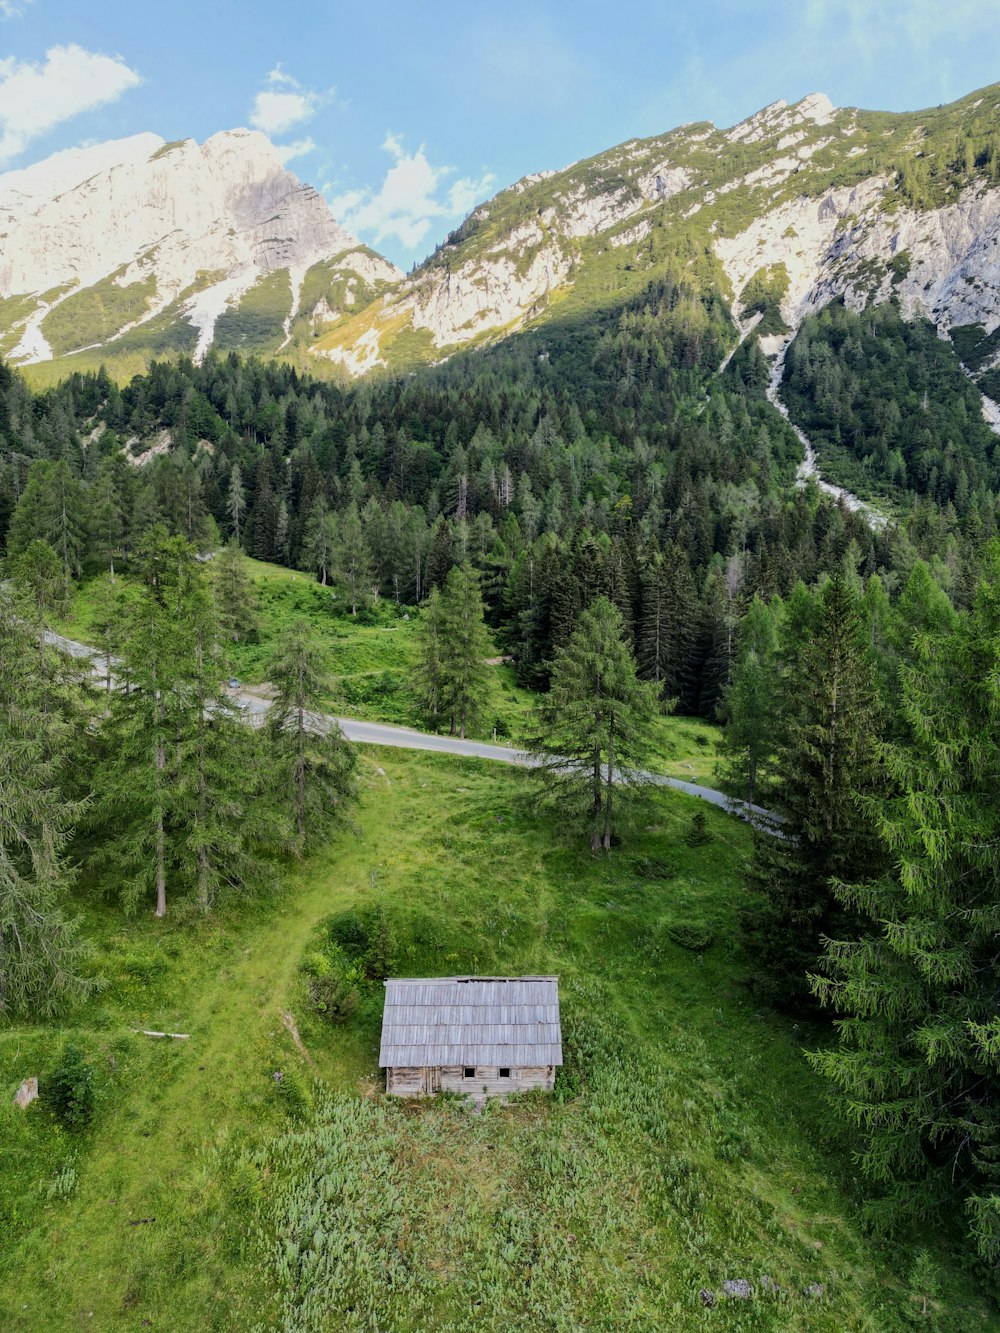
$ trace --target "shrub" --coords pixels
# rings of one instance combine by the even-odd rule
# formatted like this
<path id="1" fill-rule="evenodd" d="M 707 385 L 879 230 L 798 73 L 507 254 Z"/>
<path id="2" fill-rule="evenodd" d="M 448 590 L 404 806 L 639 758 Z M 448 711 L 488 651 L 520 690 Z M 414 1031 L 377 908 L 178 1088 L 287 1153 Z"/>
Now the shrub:
<path id="1" fill-rule="evenodd" d="M 696 847 L 704 845 L 710 842 L 712 838 L 707 826 L 707 817 L 704 811 L 699 810 L 693 816 L 688 830 L 685 836 L 685 840 L 690 847 Z"/>
<path id="2" fill-rule="evenodd" d="M 637 857 L 632 862 L 635 873 L 640 879 L 666 881 L 675 878 L 677 873 L 676 866 L 670 861 L 664 858 L 654 857 Z"/>
<path id="3" fill-rule="evenodd" d="M 363 956 L 369 945 L 369 931 L 366 922 L 357 910 L 346 910 L 329 919 L 328 932 L 330 941 L 340 946 L 348 956 L 357 959 Z"/>
<path id="4" fill-rule="evenodd" d="M 324 974 L 313 975 L 308 987 L 310 999 L 317 1012 L 329 1022 L 339 1024 L 347 1022 L 357 1009 L 359 1001 L 355 969 L 339 970 L 331 966 Z"/>
<path id="5" fill-rule="evenodd" d="M 79 1130 L 86 1128 L 93 1120 L 96 1110 L 96 1099 L 93 1069 L 85 1060 L 82 1050 L 75 1043 L 67 1042 L 57 1065 L 47 1081 L 46 1092 L 47 1099 L 57 1119 L 68 1129 Z"/>
<path id="6" fill-rule="evenodd" d="M 395 933 L 383 907 L 379 906 L 374 913 L 373 928 L 370 933 L 370 944 L 365 958 L 364 969 L 366 978 L 373 980 L 384 980 L 392 974 L 396 959 L 396 944 Z"/>
<path id="7" fill-rule="evenodd" d="M 666 933 L 671 940 L 680 947 L 692 952 L 701 953 L 708 949 L 714 941 L 714 934 L 709 928 L 703 925 L 688 923 L 677 923 L 666 927 Z"/>

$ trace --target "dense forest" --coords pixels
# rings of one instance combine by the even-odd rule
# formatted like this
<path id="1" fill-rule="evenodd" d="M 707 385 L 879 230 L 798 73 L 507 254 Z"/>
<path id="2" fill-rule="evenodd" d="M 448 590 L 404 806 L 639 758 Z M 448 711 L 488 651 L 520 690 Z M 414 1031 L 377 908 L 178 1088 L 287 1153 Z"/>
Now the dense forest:
<path id="1" fill-rule="evenodd" d="M 484 660 L 494 635 L 525 686 L 543 693 L 538 720 L 557 753 L 598 754 L 593 787 L 571 793 L 573 809 L 587 809 L 595 855 L 617 845 L 611 814 L 613 758 L 641 766 L 649 718 L 667 708 L 725 722 L 723 780 L 732 793 L 771 808 L 777 823 L 757 830 L 741 924 L 758 997 L 825 1030 L 814 1058 L 857 1142 L 873 1222 L 892 1227 L 916 1218 L 961 1219 L 981 1267 L 993 1274 L 1000 1250 L 996 1164 L 1000 1147 L 1000 1040 L 996 1007 L 997 592 L 993 437 L 972 411 L 974 393 L 921 324 L 904 324 L 892 304 L 856 316 L 836 305 L 807 323 L 789 353 L 786 396 L 796 418 L 908 503 L 885 531 L 793 482 L 800 446 L 765 397 L 769 366 L 751 341 L 716 375 L 734 334 L 721 305 L 675 280 L 600 318 L 556 325 L 409 377 L 342 388 L 305 380 L 289 367 L 229 357 L 156 364 L 121 390 L 104 374 L 75 376 L 39 397 L 9 368 L 0 376 L 0 538 L 9 586 L 0 590 L 9 818 L 26 832 L 0 900 L 7 918 L 48 921 L 0 977 L 0 1009 L 56 1006 L 88 983 L 74 926 L 60 903 L 75 875 L 66 849 L 73 844 L 127 911 L 147 903 L 164 916 L 170 893 L 191 913 L 211 914 L 231 898 L 259 892 L 354 800 L 353 755 L 336 736 L 310 737 L 302 719 L 322 702 L 329 665 L 322 646 L 292 627 L 268 664 L 276 702 L 261 733 L 244 728 L 222 689 L 227 641 L 238 639 L 249 603 L 241 553 L 306 571 L 337 594 L 340 616 L 361 620 L 380 599 L 423 608 L 418 681 L 430 722 L 462 735 L 486 714 Z M 107 677 L 104 704 L 83 692 L 43 634 L 79 579 L 105 572 L 99 618 Z M 112 658 L 126 688 L 111 689 Z"/>
<path id="2" fill-rule="evenodd" d="M 548 328 L 405 379 L 365 382 L 349 390 L 305 380 L 285 366 L 210 355 L 203 365 L 161 362 L 120 390 L 103 374 L 74 377 L 36 398 L 9 369 L 0 385 L 0 545 L 15 554 L 38 535 L 58 550 L 67 580 L 84 568 L 125 563 L 140 536 L 158 521 L 203 551 L 232 536 L 253 556 L 313 571 L 322 582 L 344 585 L 355 608 L 381 596 L 417 604 L 467 557 L 482 573 L 489 616 L 527 685 L 545 684 L 553 648 L 564 642 L 581 609 L 601 592 L 617 605 L 644 665 L 685 710 L 713 715 L 742 607 L 847 565 L 864 576 L 878 571 L 892 590 L 917 558 L 927 559 L 960 605 L 969 604 L 978 549 L 994 530 L 994 505 L 986 429 L 966 418 L 969 435 L 919 472 L 924 497 L 889 532 L 874 534 L 860 518 L 791 486 L 799 445 L 764 397 L 768 369 L 755 343 L 741 349 L 720 381 L 715 374 L 732 333 L 718 299 L 665 280 L 617 312 Z M 815 331 L 808 326 L 793 348 L 789 393 L 802 381 L 805 365 L 821 366 Z M 869 317 L 908 330 L 891 314 Z"/>

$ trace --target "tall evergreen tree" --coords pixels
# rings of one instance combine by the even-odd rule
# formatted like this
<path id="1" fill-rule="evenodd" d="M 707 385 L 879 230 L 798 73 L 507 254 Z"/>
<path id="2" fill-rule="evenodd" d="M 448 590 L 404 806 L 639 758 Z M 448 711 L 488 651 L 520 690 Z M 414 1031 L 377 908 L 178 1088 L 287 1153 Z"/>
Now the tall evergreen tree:
<path id="1" fill-rule="evenodd" d="M 493 677 L 487 661 L 492 651 L 492 642 L 486 624 L 478 574 L 469 563 L 453 567 L 448 576 L 440 602 L 442 657 L 441 688 L 441 709 L 450 721 L 450 731 L 464 738 L 467 731 L 486 719 L 493 697 Z"/>
<path id="2" fill-rule="evenodd" d="M 720 706 L 720 713 L 725 723 L 721 744 L 720 774 L 728 790 L 751 803 L 758 802 L 760 785 L 777 746 L 780 727 L 781 682 L 777 654 L 777 633 L 772 612 L 759 598 L 755 598 L 738 628 L 732 670 Z"/>
<path id="3" fill-rule="evenodd" d="M 537 709 L 543 746 L 539 771 L 551 798 L 571 812 L 573 819 L 586 821 L 592 850 L 610 850 L 614 838 L 621 795 L 641 784 L 638 774 L 650 751 L 653 720 L 657 713 L 657 686 L 638 679 L 635 661 L 627 642 L 620 613 L 607 598 L 600 597 L 583 613 L 576 631 L 554 660 L 550 690 Z"/>
<path id="4" fill-rule="evenodd" d="M 267 719 L 267 732 L 273 748 L 277 779 L 295 831 L 295 849 L 301 856 L 319 830 L 326 831 L 356 797 L 356 754 L 337 726 L 321 714 L 333 685 L 323 651 L 304 622 L 296 622 L 280 637 L 267 670 L 276 695 Z"/>
<path id="5" fill-rule="evenodd" d="M 861 1133 L 860 1166 L 878 1191 L 870 1208 L 879 1219 L 916 1218 L 921 1225 L 964 1202 L 973 1245 L 993 1272 L 1000 1261 L 1000 1020 L 996 995 L 1000 966 L 1000 743 L 1000 553 L 993 551 L 989 582 L 981 585 L 971 618 L 955 629 L 926 633 L 913 645 L 915 660 L 900 670 L 903 733 L 884 749 L 889 782 L 874 804 L 879 832 L 891 855 L 892 871 L 880 877 L 860 866 L 836 888 L 846 911 L 858 914 L 867 926 L 858 938 L 834 932 L 813 985 L 819 998 L 838 1012 L 838 1045 L 812 1055 L 813 1063 L 832 1080 L 841 1112 Z"/>
<path id="6" fill-rule="evenodd" d="M 774 767 L 781 779 L 771 803 L 783 819 L 778 837 L 771 829 L 757 830 L 748 883 L 759 901 L 743 913 L 744 932 L 756 962 L 755 989 L 776 1003 L 793 1006 L 809 1004 L 808 974 L 815 966 L 824 936 L 843 938 L 854 923 L 831 887 L 836 880 L 855 881 L 879 862 L 879 845 L 872 822 L 861 803 L 876 790 L 880 779 L 876 750 L 880 714 L 859 603 L 842 576 L 830 580 L 818 595 L 816 625 L 791 666 L 783 704 L 786 720 Z"/>
<path id="7" fill-rule="evenodd" d="M 438 731 L 442 723 L 444 692 L 444 662 L 446 654 L 444 639 L 444 619 L 441 594 L 435 586 L 422 608 L 417 628 L 417 653 L 414 679 L 415 693 L 428 723 L 434 731 Z"/>
<path id="8" fill-rule="evenodd" d="M 234 643 L 244 642 L 257 628 L 257 600 L 256 591 L 243 550 L 234 540 L 222 547 L 213 563 L 212 576 L 218 616 L 227 637 Z"/>
<path id="9" fill-rule="evenodd" d="M 66 895 L 74 877 L 65 856 L 67 843 L 79 815 L 79 805 L 66 800 L 60 784 L 70 753 L 59 721 L 40 698 L 36 642 L 31 626 L 31 611 L 0 585 L 0 1013 L 4 1015 L 49 1015 L 89 988 L 81 970 L 84 954 L 76 924 L 66 916 Z"/>

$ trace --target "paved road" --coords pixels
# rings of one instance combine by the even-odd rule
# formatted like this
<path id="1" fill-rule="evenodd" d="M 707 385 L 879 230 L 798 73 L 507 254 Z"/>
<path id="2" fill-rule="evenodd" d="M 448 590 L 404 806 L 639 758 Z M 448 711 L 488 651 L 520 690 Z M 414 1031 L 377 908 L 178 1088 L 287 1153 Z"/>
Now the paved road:
<path id="1" fill-rule="evenodd" d="M 476 758 L 522 766 L 532 766 L 538 762 L 536 757 L 527 751 L 479 741 L 421 732 L 410 728 L 332 715 L 310 715 L 311 725 L 319 731 L 336 723 L 348 740 L 358 744 L 375 745 Z M 719 807 L 752 823 L 773 823 L 781 821 L 765 808 L 735 799 L 715 789 L 662 774 L 643 772 L 637 775 L 650 784 L 670 787 Z M 48 642 L 75 657 L 93 659 L 95 673 L 104 678 L 104 660 L 94 649 L 49 631 L 46 635 Z M 241 690 L 232 690 L 230 695 L 256 725 L 260 726 L 270 706 L 270 701 Z"/>

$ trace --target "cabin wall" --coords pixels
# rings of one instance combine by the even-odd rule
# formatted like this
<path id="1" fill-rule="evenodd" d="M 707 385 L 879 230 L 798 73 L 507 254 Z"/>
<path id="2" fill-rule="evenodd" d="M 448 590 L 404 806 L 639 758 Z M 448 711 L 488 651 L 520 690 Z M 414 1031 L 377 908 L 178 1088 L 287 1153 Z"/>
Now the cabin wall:
<path id="1" fill-rule="evenodd" d="M 400 1096 L 418 1096 L 424 1094 L 424 1070 L 420 1067 L 396 1067 L 387 1069 L 387 1093 Z"/>
<path id="2" fill-rule="evenodd" d="M 540 1089 L 551 1091 L 554 1085 L 554 1067 L 534 1067 L 512 1068 L 509 1077 L 500 1078 L 498 1066 L 477 1066 L 475 1078 L 465 1078 L 463 1066 L 447 1066 L 437 1069 L 425 1069 L 418 1067 L 400 1067 L 386 1069 L 386 1092 L 392 1095 L 405 1096 L 422 1096 L 439 1089 L 458 1094 L 476 1097 L 506 1095 L 516 1092 Z"/>

